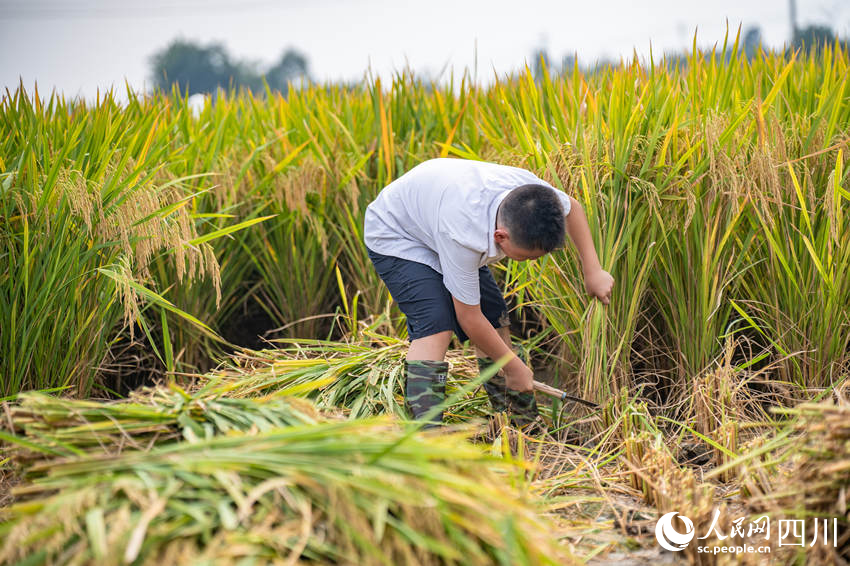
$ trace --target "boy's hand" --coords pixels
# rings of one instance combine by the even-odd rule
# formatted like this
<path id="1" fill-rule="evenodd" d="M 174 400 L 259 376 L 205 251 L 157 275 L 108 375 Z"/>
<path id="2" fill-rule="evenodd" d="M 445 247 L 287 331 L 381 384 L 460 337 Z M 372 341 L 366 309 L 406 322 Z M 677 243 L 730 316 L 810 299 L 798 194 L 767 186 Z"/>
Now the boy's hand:
<path id="1" fill-rule="evenodd" d="M 585 275 L 585 285 L 587 293 L 600 300 L 603 304 L 608 305 L 610 300 L 610 296 L 614 281 L 613 277 L 606 271 L 602 269 L 597 269 Z"/>
<path id="2" fill-rule="evenodd" d="M 505 366 L 502 371 L 505 376 L 505 382 L 508 388 L 517 391 L 524 392 L 533 390 L 533 371 L 518 358 L 515 358 Z"/>

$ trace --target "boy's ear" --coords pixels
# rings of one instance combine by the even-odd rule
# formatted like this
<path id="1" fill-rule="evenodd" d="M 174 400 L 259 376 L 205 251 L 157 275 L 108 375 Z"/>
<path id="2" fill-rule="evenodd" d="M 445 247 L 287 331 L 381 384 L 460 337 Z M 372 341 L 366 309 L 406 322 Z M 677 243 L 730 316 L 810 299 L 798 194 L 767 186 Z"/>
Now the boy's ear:
<path id="1" fill-rule="evenodd" d="M 501 244 L 506 241 L 510 239 L 508 232 L 503 228 L 497 228 L 494 232 L 494 239 L 496 243 Z"/>

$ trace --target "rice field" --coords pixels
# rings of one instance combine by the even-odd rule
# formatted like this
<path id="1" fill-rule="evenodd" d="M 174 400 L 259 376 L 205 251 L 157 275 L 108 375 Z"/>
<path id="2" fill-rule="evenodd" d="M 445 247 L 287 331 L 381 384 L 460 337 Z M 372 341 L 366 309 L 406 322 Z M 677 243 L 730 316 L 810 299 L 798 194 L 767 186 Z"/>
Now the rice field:
<path id="1" fill-rule="evenodd" d="M 850 431 L 850 183 L 847 172 L 850 129 L 850 54 L 837 45 L 806 53 L 762 53 L 749 61 L 731 36 L 707 54 L 695 49 L 685 65 L 633 60 L 588 74 L 500 76 L 488 86 L 473 84 L 465 73 L 446 84 L 424 82 L 408 71 L 351 85 L 318 85 L 277 93 L 219 92 L 194 112 L 180 92 L 105 94 L 89 102 L 19 88 L 2 96 L 0 113 L 0 564 L 480 564 L 661 563 L 843 564 L 850 561 Z M 422 431 L 407 419 L 402 397 L 406 330 L 403 318 L 372 268 L 362 239 L 364 209 L 384 185 L 425 159 L 440 156 L 493 161 L 527 168 L 582 202 L 602 265 L 618 282 L 608 307 L 587 299 L 576 254 L 569 247 L 533 262 L 504 262 L 493 269 L 510 302 L 514 333 L 541 379 L 598 407 L 538 398 L 549 433 L 528 437 L 492 416 L 470 345 L 453 348 L 445 431 Z M 773 536 L 768 554 L 709 554 L 691 544 L 679 553 L 663 551 L 654 537 L 657 518 L 674 511 L 689 518 L 707 546 L 728 545 L 735 519 L 835 520 L 829 545 L 780 546 Z"/>

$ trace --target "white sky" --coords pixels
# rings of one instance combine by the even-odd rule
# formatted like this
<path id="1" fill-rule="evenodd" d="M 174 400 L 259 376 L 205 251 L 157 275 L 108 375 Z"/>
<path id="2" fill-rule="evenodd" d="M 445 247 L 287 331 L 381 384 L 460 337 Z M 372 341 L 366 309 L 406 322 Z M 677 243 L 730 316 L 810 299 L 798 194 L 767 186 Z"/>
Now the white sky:
<path id="1" fill-rule="evenodd" d="M 727 17 L 733 37 L 739 23 L 747 26 L 759 24 L 765 44 L 778 48 L 790 38 L 789 0 L 582 0 L 433 0 L 414 2 L 403 0 L 92 0 L 0 0 L 0 88 L 16 88 L 20 77 L 29 90 L 37 79 L 42 95 L 53 87 L 69 95 L 93 96 L 97 90 L 115 84 L 122 88 L 125 79 L 137 89 L 150 85 L 149 56 L 178 36 L 204 42 L 223 41 L 235 58 L 256 60 L 266 66 L 277 60 L 285 47 L 294 47 L 308 55 L 312 76 L 318 80 L 359 79 L 370 65 L 373 71 L 385 76 L 407 64 L 416 71 L 436 75 L 447 63 L 459 77 L 464 68 L 474 69 L 477 41 L 479 80 L 489 80 L 495 68 L 500 74 L 521 67 L 537 47 L 546 47 L 554 63 L 566 54 L 577 52 L 580 63 L 591 63 L 602 57 L 630 56 L 634 48 L 642 56 L 648 55 L 651 39 L 654 53 L 682 49 L 690 45 L 696 28 L 700 46 L 722 44 Z M 797 0 L 798 24 L 827 23 L 844 38 L 850 36 L 850 2 L 846 0 Z"/>

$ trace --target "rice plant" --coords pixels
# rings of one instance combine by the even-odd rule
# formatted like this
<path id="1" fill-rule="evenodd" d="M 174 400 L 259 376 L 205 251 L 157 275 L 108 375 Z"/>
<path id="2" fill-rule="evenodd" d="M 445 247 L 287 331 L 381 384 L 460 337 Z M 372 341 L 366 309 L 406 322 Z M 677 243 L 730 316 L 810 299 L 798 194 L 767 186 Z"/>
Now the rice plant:
<path id="1" fill-rule="evenodd" d="M 10 267 L 59 253 L 59 248 L 35 250 L 32 235 L 46 230 L 21 213 L 13 195 L 52 194 L 52 186 L 78 174 L 107 199 L 131 192 L 141 199 L 157 193 L 164 218 L 146 219 L 139 244 L 127 235 L 120 248 L 126 255 L 128 241 L 140 258 L 128 262 L 159 296 L 216 332 L 227 332 L 246 304 L 260 303 L 277 327 L 291 333 L 327 331 L 322 317 L 345 303 L 332 274 L 338 265 L 347 297 L 359 296 L 359 317 L 385 312 L 389 300 L 362 247 L 362 211 L 382 186 L 425 158 L 440 156 L 489 159 L 527 167 L 578 199 L 590 219 L 604 263 L 624 285 L 607 311 L 583 301 L 580 272 L 569 250 L 509 276 L 522 305 L 538 309 L 563 338 L 555 349 L 562 377 L 576 378 L 575 390 L 599 400 L 628 385 L 637 359 L 663 379 L 660 401 L 688 396 L 687 377 L 702 372 L 722 350 L 726 332 L 743 332 L 784 363 L 779 378 L 808 388 L 838 381 L 846 361 L 847 310 L 841 278 L 847 229 L 845 145 L 850 117 L 845 103 L 848 54 L 838 45 L 806 56 L 765 52 L 750 60 L 741 55 L 739 37 L 727 37 L 715 53 L 693 52 L 685 66 L 636 59 L 586 75 L 578 71 L 534 79 L 530 71 L 498 79 L 487 89 L 453 77 L 446 85 L 424 83 L 407 70 L 385 80 L 369 77 L 356 86 L 314 85 L 288 94 L 219 93 L 194 115 L 180 93 L 131 94 L 123 106 L 109 94 L 93 104 L 18 91 L 3 99 L 1 152 L 4 193 L 4 235 Z M 198 371 L 222 353 L 221 346 L 192 320 L 170 313 L 143 317 L 167 370 Z M 24 354 L 35 346 L 11 349 L 11 333 L 3 333 L 14 379 L 5 391 L 65 384 L 84 374 L 82 393 L 104 359 L 102 347 L 73 361 L 57 359 L 38 371 L 22 359 L 48 359 Z M 57 336 L 99 332 L 75 343 L 100 344 L 126 339 L 118 330 L 122 299 L 139 295 L 127 291 L 84 326 L 95 305 L 81 306 L 78 321 Z M 21 327 L 22 284 L 37 279 L 5 269 L 5 327 Z M 52 209 L 58 218 L 96 232 L 100 216 L 90 228 L 85 221 L 96 201 L 68 197 L 68 215 Z M 81 249 L 62 254 L 68 262 L 120 247 L 86 250 L 84 241 L 68 236 Z M 390 306 L 391 321 L 384 331 L 404 335 L 398 312 Z M 88 261 L 54 267 L 63 273 L 91 269 Z M 207 268 L 208 279 L 187 284 L 180 276 L 200 273 Z M 168 226 L 168 239 L 157 239 L 153 224 Z M 813 307 L 827 301 L 828 317 L 815 317 Z M 72 235 L 70 226 L 54 221 L 50 227 Z M 116 272 L 114 258 L 97 265 Z"/>

